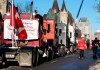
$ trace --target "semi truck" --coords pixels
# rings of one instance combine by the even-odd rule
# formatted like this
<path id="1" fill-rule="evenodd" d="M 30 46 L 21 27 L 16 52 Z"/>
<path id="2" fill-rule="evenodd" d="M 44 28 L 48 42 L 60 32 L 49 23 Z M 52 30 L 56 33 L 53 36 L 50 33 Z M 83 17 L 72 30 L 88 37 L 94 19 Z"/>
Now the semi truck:
<path id="1" fill-rule="evenodd" d="M 56 29 L 55 25 L 56 25 L 54 20 L 52 19 L 44 19 L 42 25 L 39 21 L 39 19 L 35 18 L 34 15 L 30 15 L 30 13 L 23 13 L 25 14 L 20 14 L 20 16 L 19 16 L 22 21 L 23 24 L 27 34 L 27 39 L 23 40 L 19 40 L 17 35 L 16 34 L 12 36 L 12 30 L 10 25 L 9 27 L 10 23 L 10 17 L 12 16 L 5 14 L 4 16 L 4 20 L 0 25 L 0 27 L 3 29 L 0 31 L 1 33 L 0 38 L 0 42 L 2 41 L 1 45 L 0 46 L 0 56 L 1 60 L 0 58 L 1 63 L 5 63 L 9 61 L 17 61 L 19 64 L 19 66 L 34 66 L 38 65 L 39 61 L 42 61 L 42 58 L 47 58 L 47 60 L 51 60 L 57 55 L 58 51 L 58 46 L 56 34 Z M 13 41 L 12 39 L 13 37 Z"/>
<path id="2" fill-rule="evenodd" d="M 31 13 L 23 13 L 18 17 L 17 18 L 20 18 L 21 21 L 27 34 L 27 38 L 24 40 L 20 40 L 17 34 L 19 33 L 18 29 L 12 29 L 14 28 L 13 25 L 11 26 L 10 27 L 11 23 L 11 14 L 5 14 L 3 18 L 5 18 L 1 21 L 0 22 L 0 63 L 5 64 L 6 62 L 13 61 L 17 61 L 19 64 L 19 66 L 37 66 L 40 61 L 43 61 L 41 60 L 45 57 L 47 60 L 51 60 L 56 56 L 60 56 L 58 55 L 62 56 L 66 54 L 64 53 L 68 52 L 66 50 L 66 37 L 67 39 L 66 35 L 67 31 L 66 33 L 66 25 L 64 24 L 57 24 L 54 19 L 43 19 L 42 17 L 40 18 L 35 18 L 35 16 Z M 16 13 L 14 13 L 15 17 L 16 17 Z M 19 29 L 21 30 L 24 28 Z M 18 26 L 17 24 L 16 26 Z M 44 22 L 41 22 L 42 21 Z"/>
<path id="3" fill-rule="evenodd" d="M 30 19 L 30 14 L 21 14 L 20 17 L 27 33 L 27 39 L 25 40 L 19 40 L 17 35 L 13 35 L 13 39 L 14 39 L 12 42 L 12 30 L 10 25 L 9 27 L 10 23 L 10 15 L 6 15 L 4 16 L 4 20 L 2 24 L 2 28 L 4 29 L 2 32 L 3 35 L 2 36 L 3 39 L 1 41 L 3 40 L 3 42 L 0 49 L 1 55 L 2 60 L 1 60 L 2 62 L 13 61 L 18 61 L 20 67 L 21 66 L 35 66 L 37 65 L 41 54 L 43 54 L 43 49 L 42 51 L 43 44 L 42 37 L 41 26 L 38 21 L 38 20 L 34 18 Z"/>

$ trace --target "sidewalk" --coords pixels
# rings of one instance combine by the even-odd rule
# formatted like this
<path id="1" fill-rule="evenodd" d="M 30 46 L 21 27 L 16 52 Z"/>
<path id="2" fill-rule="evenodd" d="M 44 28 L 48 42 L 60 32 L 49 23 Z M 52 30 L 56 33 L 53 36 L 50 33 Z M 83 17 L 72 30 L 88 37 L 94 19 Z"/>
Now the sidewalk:
<path id="1" fill-rule="evenodd" d="M 97 54 L 98 54 L 98 58 L 95 63 L 95 65 L 89 67 L 89 70 L 100 70 L 100 49 L 99 47 Z"/>
<path id="2" fill-rule="evenodd" d="M 89 70 L 100 70 L 100 59 L 97 59 L 96 63 L 94 64 L 96 65 L 90 66 L 89 65 Z"/>

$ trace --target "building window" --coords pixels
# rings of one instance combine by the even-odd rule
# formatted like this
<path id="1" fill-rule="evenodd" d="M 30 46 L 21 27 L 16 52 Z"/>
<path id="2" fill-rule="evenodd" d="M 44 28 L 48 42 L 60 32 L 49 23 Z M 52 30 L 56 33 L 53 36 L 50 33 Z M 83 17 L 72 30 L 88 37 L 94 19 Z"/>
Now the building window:
<path id="1" fill-rule="evenodd" d="M 50 30 L 50 24 L 48 24 L 48 29 L 47 31 L 49 34 Z"/>
<path id="2" fill-rule="evenodd" d="M 70 32 L 70 39 L 72 36 L 72 32 Z"/>

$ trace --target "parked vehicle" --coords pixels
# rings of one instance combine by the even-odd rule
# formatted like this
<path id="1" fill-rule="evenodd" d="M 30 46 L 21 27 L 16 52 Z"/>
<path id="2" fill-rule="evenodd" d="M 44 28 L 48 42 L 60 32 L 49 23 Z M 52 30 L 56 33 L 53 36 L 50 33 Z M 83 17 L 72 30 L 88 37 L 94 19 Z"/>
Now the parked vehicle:
<path id="1" fill-rule="evenodd" d="M 4 36 L 1 37 L 5 40 L 4 41 L 2 45 L 5 46 L 0 49 L 1 53 L 2 62 L 11 61 L 18 61 L 19 65 L 22 66 L 36 66 L 38 64 L 40 56 L 41 55 L 43 54 L 43 49 L 42 51 L 43 44 L 42 37 L 41 26 L 38 21 L 38 20 L 34 18 L 30 19 L 30 14 L 21 14 L 20 17 L 22 20 L 22 22 L 24 26 L 27 33 L 27 39 L 25 40 L 19 40 L 17 36 L 18 35 L 14 35 L 14 43 L 13 45 L 12 38 L 12 30 L 11 30 L 9 25 L 10 23 L 10 16 L 6 15 L 4 17 L 4 24 L 3 28 L 4 26 L 4 30 L 3 33 L 4 31 Z M 16 45 L 17 43 L 17 47 Z"/>
<path id="2" fill-rule="evenodd" d="M 43 20 L 43 25 L 41 25 L 38 21 L 38 19 L 35 19 L 34 16 L 32 15 L 33 18 L 30 19 L 30 14 L 26 13 L 27 14 L 20 14 L 20 17 L 27 33 L 27 39 L 23 40 L 19 40 L 17 36 L 18 35 L 14 35 L 14 45 L 11 44 L 13 44 L 12 39 L 12 30 L 9 25 L 10 25 L 10 15 L 5 15 L 4 18 L 4 22 L 2 26 L 5 29 L 2 32 L 2 34 L 4 34 L 2 37 L 3 40 L 0 40 L 1 41 L 3 41 L 2 47 L 0 46 L 1 47 L 0 52 L 1 52 L 2 64 L 3 62 L 12 61 L 17 61 L 19 64 L 19 66 L 34 66 L 38 65 L 39 61 L 41 61 L 43 57 L 45 57 L 50 60 L 54 58 L 57 52 L 56 50 L 58 50 L 57 43 L 58 45 L 56 37 L 55 24 L 54 20 Z"/>
<path id="3" fill-rule="evenodd" d="M 22 23 L 27 34 L 27 38 L 26 38 L 23 40 L 19 39 L 18 33 L 21 32 L 18 30 L 22 30 L 24 29 L 22 28 L 21 28 L 17 29 L 19 28 L 13 29 L 13 28 L 18 26 L 20 25 L 12 24 L 12 26 L 10 26 L 11 24 L 11 15 L 9 15 L 5 14 L 4 16 L 4 20 L 0 25 L 0 26 L 2 30 L 0 30 L 0 62 L 3 63 L 7 62 L 8 61 L 17 61 L 19 64 L 19 66 L 34 66 L 38 65 L 39 61 L 42 61 L 42 58 L 46 57 L 48 61 L 49 60 L 52 60 L 56 55 L 60 56 L 64 56 L 67 51 L 66 48 L 67 50 L 67 44 L 66 46 L 67 41 L 66 32 L 67 34 L 66 25 L 64 24 L 59 24 L 55 23 L 55 20 L 53 19 L 45 19 L 43 20 L 42 16 L 41 18 L 43 22 L 38 21 L 41 19 L 35 18 L 35 16 L 31 14 L 33 13 L 23 13 L 25 14 L 20 14 L 20 16 L 16 19 L 20 18 L 20 23 L 22 20 Z M 13 21 L 16 22 L 16 21 L 17 20 Z M 15 12 L 14 15 L 15 17 Z"/>

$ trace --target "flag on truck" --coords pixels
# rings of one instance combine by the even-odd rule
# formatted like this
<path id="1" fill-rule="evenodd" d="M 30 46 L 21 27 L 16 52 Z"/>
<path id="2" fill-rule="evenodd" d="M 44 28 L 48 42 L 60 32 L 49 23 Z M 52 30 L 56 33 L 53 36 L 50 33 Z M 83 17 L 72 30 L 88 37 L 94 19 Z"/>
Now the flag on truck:
<path id="1" fill-rule="evenodd" d="M 18 13 L 14 5 L 12 6 L 11 7 L 13 11 L 11 11 L 10 20 L 10 26 L 13 26 L 14 27 L 14 31 L 18 37 L 19 40 L 23 40 L 27 39 L 27 34 L 21 19 L 20 18 Z"/>

